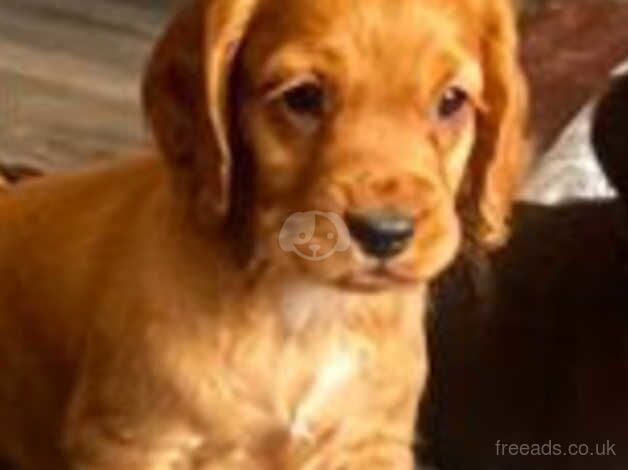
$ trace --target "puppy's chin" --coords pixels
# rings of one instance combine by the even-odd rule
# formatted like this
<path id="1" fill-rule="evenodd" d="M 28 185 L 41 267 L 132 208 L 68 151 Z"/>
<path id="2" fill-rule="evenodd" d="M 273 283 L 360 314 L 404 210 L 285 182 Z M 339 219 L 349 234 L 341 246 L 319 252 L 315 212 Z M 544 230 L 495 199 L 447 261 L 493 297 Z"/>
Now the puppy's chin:
<path id="1" fill-rule="evenodd" d="M 401 273 L 383 268 L 378 269 L 364 270 L 355 272 L 337 281 L 336 285 L 341 288 L 358 291 L 373 291 L 373 292 L 385 290 L 411 288 L 423 284 L 423 280 L 419 277 L 411 273 Z"/>
<path id="2" fill-rule="evenodd" d="M 347 252 L 335 253 L 326 258 L 315 260 L 302 257 L 298 252 L 278 253 L 283 270 L 293 273 L 295 277 L 305 277 L 316 283 L 350 291 L 375 292 L 386 290 L 400 290 L 411 289 L 428 283 L 441 273 L 453 261 L 461 239 L 459 231 L 454 231 L 422 248 L 414 247 L 395 258 L 385 261 L 366 256 L 362 252 L 354 243 Z"/>
<path id="3" fill-rule="evenodd" d="M 453 261 L 458 245 L 454 238 L 449 238 L 433 249 L 429 253 L 424 253 L 424 257 L 416 258 L 406 261 L 392 260 L 388 262 L 375 262 L 359 263 L 348 270 L 347 274 L 333 281 L 336 285 L 350 290 L 375 291 L 390 289 L 404 289 L 411 288 L 428 283 L 438 276 Z"/>

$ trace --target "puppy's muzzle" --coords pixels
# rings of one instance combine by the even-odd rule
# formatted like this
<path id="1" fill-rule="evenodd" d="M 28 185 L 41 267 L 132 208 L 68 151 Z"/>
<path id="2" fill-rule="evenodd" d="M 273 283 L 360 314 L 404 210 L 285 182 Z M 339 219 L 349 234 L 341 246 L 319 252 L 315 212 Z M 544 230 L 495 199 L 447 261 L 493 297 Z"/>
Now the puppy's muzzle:
<path id="1" fill-rule="evenodd" d="M 403 252 L 415 235 L 415 218 L 393 210 L 371 210 L 365 211 L 348 212 L 346 219 L 348 227 L 352 237 L 357 241 L 366 254 L 382 259 L 390 258 Z"/>

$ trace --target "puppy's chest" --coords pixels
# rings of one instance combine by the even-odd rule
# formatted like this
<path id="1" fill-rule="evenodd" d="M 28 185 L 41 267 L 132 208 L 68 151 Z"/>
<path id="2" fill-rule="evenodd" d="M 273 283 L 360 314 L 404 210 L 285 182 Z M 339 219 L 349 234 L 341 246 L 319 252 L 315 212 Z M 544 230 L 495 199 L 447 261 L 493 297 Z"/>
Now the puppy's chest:
<path id="1" fill-rule="evenodd" d="M 235 452 L 251 455 L 267 453 L 267 446 L 273 447 L 273 456 L 281 449 L 288 460 L 326 442 L 331 447 L 354 439 L 356 433 L 367 433 L 369 428 L 381 430 L 401 403 L 409 397 L 416 397 L 423 378 L 423 343 L 420 297 L 397 299 L 391 303 L 382 299 L 334 297 L 334 293 L 309 290 L 307 296 L 299 289 L 279 293 L 263 310 L 272 314 L 263 315 L 230 341 L 218 356 L 208 389 L 207 422 L 221 431 L 219 441 L 214 440 L 211 445 L 226 449 L 225 458 Z"/>

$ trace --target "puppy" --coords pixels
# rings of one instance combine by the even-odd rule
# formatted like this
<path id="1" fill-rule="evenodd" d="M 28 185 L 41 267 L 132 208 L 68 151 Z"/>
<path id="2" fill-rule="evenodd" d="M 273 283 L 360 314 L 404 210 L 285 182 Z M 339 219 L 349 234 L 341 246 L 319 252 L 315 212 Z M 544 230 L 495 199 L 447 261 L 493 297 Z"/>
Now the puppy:
<path id="1" fill-rule="evenodd" d="M 160 150 L 123 164 L 27 182 L 0 196 L 0 355 L 4 371 L 0 380 L 0 450 L 21 469 L 157 470 L 302 469 L 412 469 L 413 422 L 428 370 L 422 322 L 428 283 L 453 259 L 464 233 L 487 246 L 503 242 L 511 199 L 524 165 L 526 90 L 517 60 L 517 44 L 512 11 L 504 0 L 316 0 L 208 0 L 194 2 L 177 17 L 157 47 L 146 74 L 144 93 L 146 111 Z"/>

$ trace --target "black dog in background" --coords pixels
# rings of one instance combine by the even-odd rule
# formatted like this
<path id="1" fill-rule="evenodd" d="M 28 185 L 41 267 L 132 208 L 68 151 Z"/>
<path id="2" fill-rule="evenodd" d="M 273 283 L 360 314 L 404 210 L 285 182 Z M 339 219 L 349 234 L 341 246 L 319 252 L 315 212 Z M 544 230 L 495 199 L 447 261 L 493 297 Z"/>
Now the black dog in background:
<path id="1" fill-rule="evenodd" d="M 505 249 L 489 258 L 470 249 L 437 285 L 430 330 L 433 362 L 430 395 L 424 404 L 423 434 L 429 436 L 428 455 L 441 470 L 553 470 L 572 469 L 605 470 L 628 469 L 628 216 L 626 212 L 628 197 L 628 77 L 616 80 L 597 108 L 592 141 L 604 170 L 624 199 L 615 201 L 581 202 L 554 208 L 521 203 L 516 211 L 513 239 Z"/>

